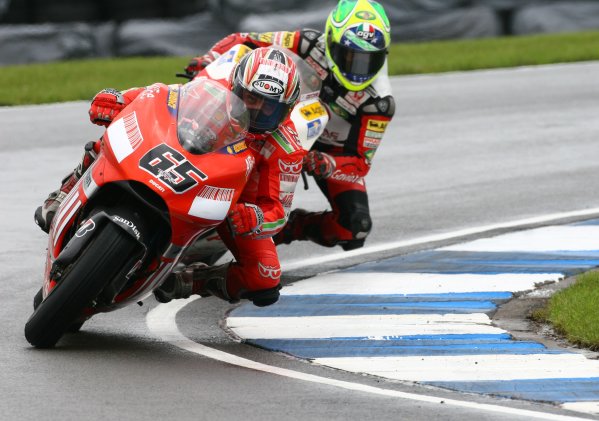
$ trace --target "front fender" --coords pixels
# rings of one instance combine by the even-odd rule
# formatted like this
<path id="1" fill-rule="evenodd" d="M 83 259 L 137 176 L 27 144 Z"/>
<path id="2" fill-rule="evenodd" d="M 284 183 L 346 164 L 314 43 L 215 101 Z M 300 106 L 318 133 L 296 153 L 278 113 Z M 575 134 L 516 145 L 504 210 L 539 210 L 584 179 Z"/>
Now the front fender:
<path id="1" fill-rule="evenodd" d="M 52 279 L 58 282 L 61 269 L 65 267 L 74 261 L 90 242 L 96 232 L 104 226 L 111 223 L 116 225 L 125 232 L 136 240 L 140 244 L 144 251 L 144 257 L 147 251 L 147 247 L 144 241 L 144 237 L 141 231 L 128 215 L 124 214 L 121 217 L 121 212 L 115 212 L 107 213 L 107 211 L 99 211 L 86 220 L 77 230 L 52 265 L 51 274 Z"/>

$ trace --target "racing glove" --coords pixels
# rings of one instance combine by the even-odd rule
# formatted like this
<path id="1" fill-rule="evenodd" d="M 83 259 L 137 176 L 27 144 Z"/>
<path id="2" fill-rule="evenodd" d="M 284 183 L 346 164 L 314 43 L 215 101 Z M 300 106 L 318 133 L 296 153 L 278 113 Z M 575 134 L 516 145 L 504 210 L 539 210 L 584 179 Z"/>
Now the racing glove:
<path id="1" fill-rule="evenodd" d="M 260 232 L 264 221 L 264 216 L 262 211 L 257 205 L 246 203 L 239 203 L 228 213 L 228 219 L 229 225 L 233 233 L 237 235 L 246 235 Z"/>
<path id="2" fill-rule="evenodd" d="M 323 152 L 312 150 L 304 157 L 303 163 L 303 167 L 308 174 L 316 178 L 326 179 L 330 177 L 336 168 L 336 163 L 333 157 Z"/>
<path id="3" fill-rule="evenodd" d="M 112 88 L 104 89 L 97 93 L 93 99 L 89 111 L 90 121 L 95 124 L 103 126 L 108 126 L 126 105 L 125 103 L 125 99 L 122 93 L 117 90 Z"/>
<path id="4" fill-rule="evenodd" d="M 207 54 L 200 56 L 192 58 L 187 66 L 184 70 L 186 76 L 192 79 L 202 70 L 215 60 L 214 54 L 208 53 Z"/>

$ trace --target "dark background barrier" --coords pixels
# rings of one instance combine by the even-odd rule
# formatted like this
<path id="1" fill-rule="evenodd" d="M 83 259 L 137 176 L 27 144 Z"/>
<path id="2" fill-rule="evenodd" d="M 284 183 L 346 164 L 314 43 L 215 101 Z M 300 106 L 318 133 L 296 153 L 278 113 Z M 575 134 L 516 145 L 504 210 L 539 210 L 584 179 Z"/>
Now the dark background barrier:
<path id="1" fill-rule="evenodd" d="M 335 0 L 163 0 L 0 0 L 0 65 L 93 57 L 156 55 L 195 55 L 206 50 L 217 40 L 233 31 L 261 31 L 294 30 L 304 27 L 322 29 L 327 15 L 336 4 Z M 385 7 L 391 22 L 393 40 L 397 42 L 413 42 L 433 40 L 474 38 L 595 29 L 599 29 L 599 0 L 379 0 Z"/>

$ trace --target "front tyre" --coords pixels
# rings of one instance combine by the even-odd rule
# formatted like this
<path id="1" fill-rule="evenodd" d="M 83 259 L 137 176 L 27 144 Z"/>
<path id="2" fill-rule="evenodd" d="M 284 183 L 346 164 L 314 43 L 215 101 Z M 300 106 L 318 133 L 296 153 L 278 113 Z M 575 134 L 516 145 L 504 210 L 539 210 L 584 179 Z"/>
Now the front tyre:
<path id="1" fill-rule="evenodd" d="M 25 325 L 25 336 L 29 343 L 38 348 L 48 348 L 53 347 L 63 334 L 80 321 L 83 312 L 109 283 L 117 276 L 122 273 L 126 273 L 125 269 L 126 265 L 132 266 L 138 259 L 141 253 L 139 243 L 122 229 L 110 222 L 99 231 L 86 248 L 73 263 L 69 271 L 64 275 L 45 300 L 41 301 Z"/>

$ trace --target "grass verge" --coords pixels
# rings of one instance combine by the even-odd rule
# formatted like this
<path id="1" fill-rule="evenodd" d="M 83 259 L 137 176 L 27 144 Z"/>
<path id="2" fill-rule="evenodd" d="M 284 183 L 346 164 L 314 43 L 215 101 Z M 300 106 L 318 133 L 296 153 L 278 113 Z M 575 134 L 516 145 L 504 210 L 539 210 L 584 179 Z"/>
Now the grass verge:
<path id="1" fill-rule="evenodd" d="M 391 75 L 399 75 L 508 67 L 593 60 L 599 60 L 599 31 L 555 34 L 531 36 L 421 43 L 403 43 L 391 45 L 389 58 L 389 71 Z M 144 86 L 157 81 L 171 83 L 184 80 L 175 77 L 175 73 L 181 71 L 190 57 L 152 57 L 142 58 L 75 60 L 53 63 L 0 67 L 0 105 L 36 104 L 76 100 L 88 100 L 102 88 L 111 87 L 121 90 L 135 86 Z"/>
<path id="2" fill-rule="evenodd" d="M 593 271 L 578 276 L 576 282 L 571 286 L 556 293 L 550 297 L 546 307 L 533 311 L 532 320 L 551 324 L 557 333 L 561 335 L 571 343 L 599 352 L 599 271 Z"/>

